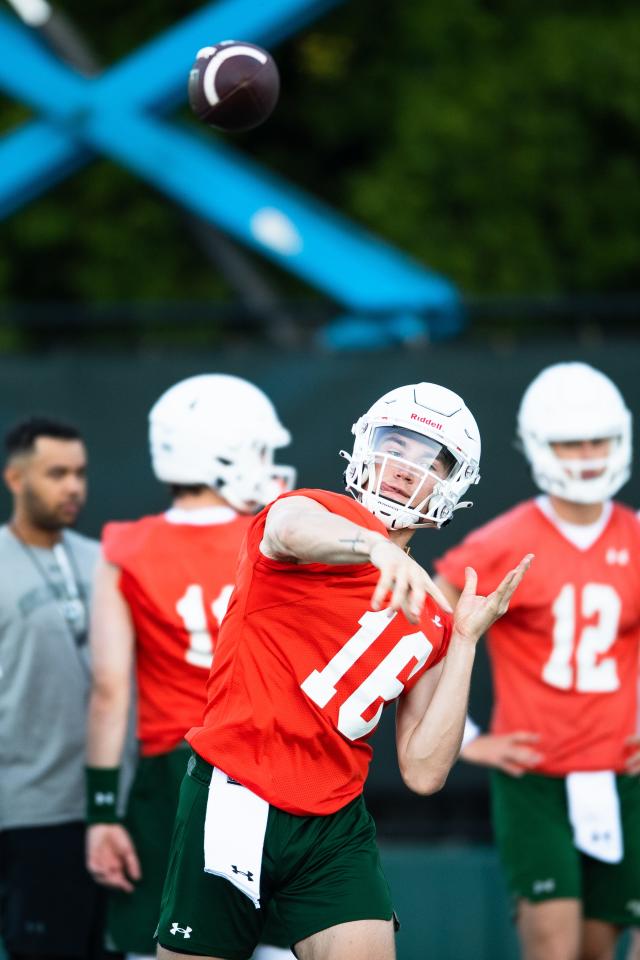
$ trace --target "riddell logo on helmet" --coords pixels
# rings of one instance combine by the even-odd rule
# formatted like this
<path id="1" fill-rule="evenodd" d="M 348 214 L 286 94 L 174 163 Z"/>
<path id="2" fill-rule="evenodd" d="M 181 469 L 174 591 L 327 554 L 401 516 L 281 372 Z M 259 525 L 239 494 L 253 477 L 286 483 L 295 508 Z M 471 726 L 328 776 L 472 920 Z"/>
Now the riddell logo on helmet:
<path id="1" fill-rule="evenodd" d="M 411 420 L 415 420 L 428 426 L 432 426 L 434 428 L 438 430 L 443 430 L 443 424 L 432 420 L 431 418 L 423 417 L 413 412 L 410 417 Z"/>

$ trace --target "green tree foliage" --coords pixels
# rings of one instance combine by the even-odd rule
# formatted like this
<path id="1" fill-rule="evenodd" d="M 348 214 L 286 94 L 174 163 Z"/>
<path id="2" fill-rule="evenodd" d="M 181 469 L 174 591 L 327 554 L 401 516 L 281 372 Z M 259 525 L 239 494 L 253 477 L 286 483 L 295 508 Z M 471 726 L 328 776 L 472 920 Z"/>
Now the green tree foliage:
<path id="1" fill-rule="evenodd" d="M 281 101 L 271 120 L 260 129 L 232 140 L 235 145 L 452 279 L 470 295 L 637 290 L 637 265 L 640 260 L 638 161 L 640 122 L 640 7 L 630 0 L 518 3 L 513 0 L 450 0 L 446 5 L 415 0 L 350 0 L 274 51 L 284 80 Z M 129 173 L 102 159 L 6 221 L 2 228 L 10 252 L 0 268 L 0 287 L 5 299 L 183 299 L 229 297 L 229 289 L 200 250 L 177 210 Z M 59 2 L 84 30 L 104 63 L 112 62 L 200 4 L 161 0 L 152 5 L 109 0 Z M 19 113 L 15 104 L 0 104 L 0 129 L 9 130 Z M 300 290 L 289 277 L 274 275 L 284 293 Z M 185 110 L 176 119 L 211 137 Z"/>

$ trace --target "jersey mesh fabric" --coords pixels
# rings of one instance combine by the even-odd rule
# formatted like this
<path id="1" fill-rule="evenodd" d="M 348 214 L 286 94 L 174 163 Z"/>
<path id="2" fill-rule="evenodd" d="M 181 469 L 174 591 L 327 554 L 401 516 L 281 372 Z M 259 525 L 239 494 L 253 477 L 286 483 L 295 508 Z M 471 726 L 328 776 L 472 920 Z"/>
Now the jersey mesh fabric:
<path id="1" fill-rule="evenodd" d="M 219 625 L 234 582 L 237 556 L 251 518 L 238 515 L 228 523 L 200 525 L 169 523 L 163 514 L 125 523 L 110 523 L 104 528 L 102 542 L 105 559 L 121 568 L 120 589 L 130 608 L 136 636 L 136 664 L 138 695 L 138 734 L 142 754 L 148 756 L 170 751 L 181 741 L 189 728 L 201 720 L 206 697 L 206 683 L 210 667 L 210 654 L 216 643 Z"/>
<path id="2" fill-rule="evenodd" d="M 268 509 L 254 518 L 240 558 L 236 590 L 219 637 L 215 663 L 210 676 L 204 726 L 191 730 L 187 738 L 198 753 L 275 806 L 294 814 L 331 814 L 361 794 L 373 750 L 366 740 L 376 726 L 383 707 L 415 684 L 425 670 L 435 665 L 445 655 L 451 632 L 451 619 L 428 598 L 420 625 L 411 625 L 400 612 L 391 618 L 386 610 L 372 614 L 369 603 L 380 572 L 369 563 L 330 566 L 316 563 L 300 565 L 270 560 L 259 551 Z M 359 503 L 341 495 L 318 490 L 294 491 L 364 527 L 387 535 L 384 526 Z M 303 692 L 300 685 L 319 672 L 326 696 Z"/>
<path id="3" fill-rule="evenodd" d="M 507 614 L 491 628 L 488 644 L 493 674 L 495 701 L 491 731 L 501 733 L 523 730 L 539 733 L 537 748 L 545 758 L 535 770 L 552 775 L 607 769 L 623 772 L 627 749 L 624 742 L 636 730 L 638 653 L 640 632 L 640 524 L 634 511 L 615 503 L 608 523 L 596 541 L 585 551 L 571 543 L 533 501 L 526 501 L 479 529 L 434 564 L 438 573 L 460 589 L 464 583 L 464 566 L 471 565 L 478 571 L 480 594 L 492 591 L 506 571 L 530 551 L 537 556 L 514 596 Z"/>

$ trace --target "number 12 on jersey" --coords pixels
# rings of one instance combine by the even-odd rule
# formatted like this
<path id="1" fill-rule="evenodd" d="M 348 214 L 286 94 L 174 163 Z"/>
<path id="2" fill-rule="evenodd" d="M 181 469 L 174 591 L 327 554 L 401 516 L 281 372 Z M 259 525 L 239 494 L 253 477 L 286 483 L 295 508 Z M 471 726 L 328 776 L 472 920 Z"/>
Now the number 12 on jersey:
<path id="1" fill-rule="evenodd" d="M 578 592 L 573 584 L 565 584 L 552 605 L 554 621 L 552 634 L 553 648 L 550 656 L 543 669 L 542 676 L 545 682 L 560 689 L 567 690 L 573 687 L 580 692 L 611 692 L 620 688 L 616 658 L 603 656 L 612 646 L 617 638 L 621 607 L 621 600 L 615 589 L 608 584 L 588 583 Z M 576 635 L 577 612 L 585 619 L 597 616 L 596 623 L 587 625 Z"/>

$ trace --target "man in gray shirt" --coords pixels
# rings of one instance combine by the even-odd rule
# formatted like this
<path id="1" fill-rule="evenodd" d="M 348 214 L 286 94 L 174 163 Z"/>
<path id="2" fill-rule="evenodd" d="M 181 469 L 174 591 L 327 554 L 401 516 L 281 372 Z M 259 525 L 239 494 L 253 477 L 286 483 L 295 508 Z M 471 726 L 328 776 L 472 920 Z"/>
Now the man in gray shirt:
<path id="1" fill-rule="evenodd" d="M 32 418 L 16 425 L 5 437 L 7 457 L 4 478 L 14 500 L 11 521 L 0 528 L 0 923 L 4 945 L 11 958 L 102 958 L 102 894 L 84 867 L 84 762 L 87 700 L 90 683 L 87 639 L 88 597 L 99 544 L 70 530 L 86 499 L 86 451 L 77 429 L 49 419 Z"/>

